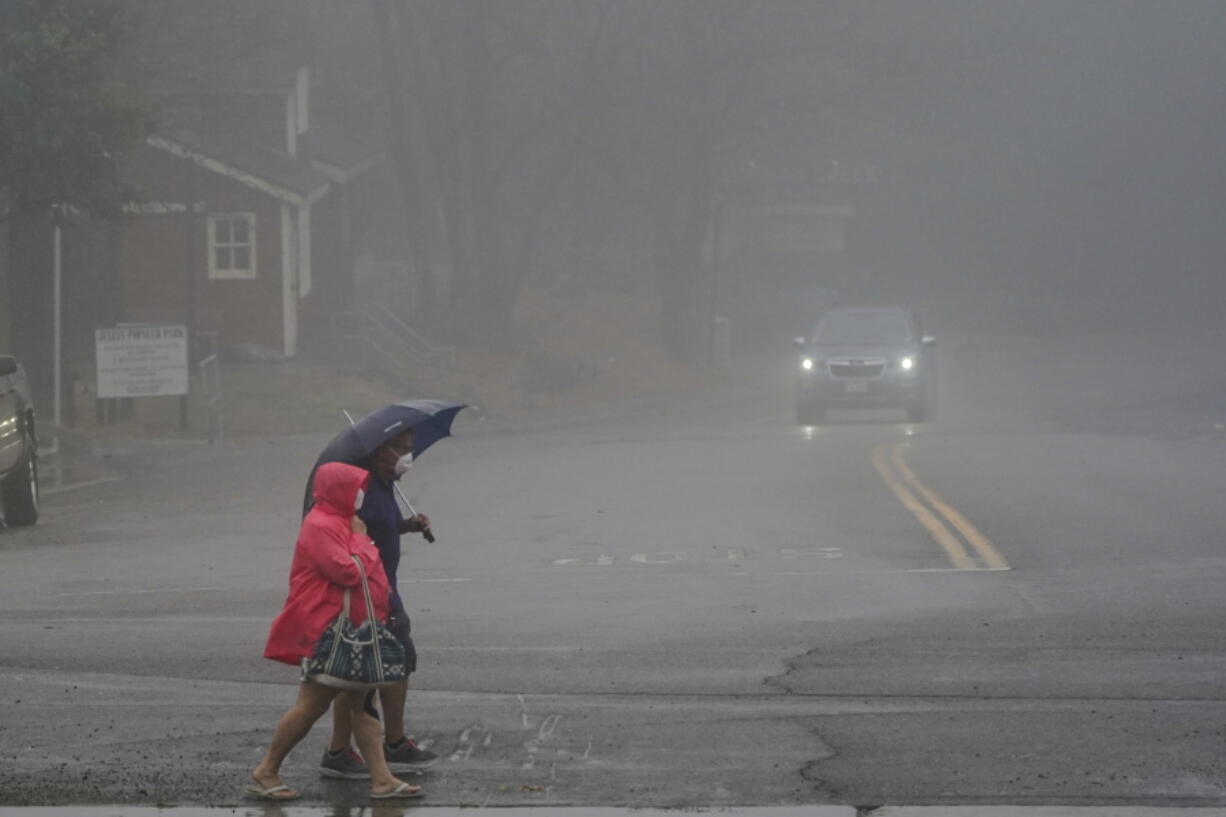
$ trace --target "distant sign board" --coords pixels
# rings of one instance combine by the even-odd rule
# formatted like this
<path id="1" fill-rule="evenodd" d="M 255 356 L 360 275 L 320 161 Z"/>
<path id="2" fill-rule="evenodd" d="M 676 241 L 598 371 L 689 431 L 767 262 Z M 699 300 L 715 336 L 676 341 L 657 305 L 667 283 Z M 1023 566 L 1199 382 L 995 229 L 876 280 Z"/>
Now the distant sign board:
<path id="1" fill-rule="evenodd" d="M 186 395 L 188 391 L 187 331 L 184 325 L 137 325 L 96 329 L 97 396 L 101 398 L 121 398 Z"/>

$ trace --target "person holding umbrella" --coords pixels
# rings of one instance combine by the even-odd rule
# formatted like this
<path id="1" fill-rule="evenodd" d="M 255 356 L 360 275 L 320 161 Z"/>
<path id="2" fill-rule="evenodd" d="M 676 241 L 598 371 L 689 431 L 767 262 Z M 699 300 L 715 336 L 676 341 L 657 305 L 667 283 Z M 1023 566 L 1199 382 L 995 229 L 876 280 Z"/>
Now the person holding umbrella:
<path id="1" fill-rule="evenodd" d="M 354 422 L 327 445 L 316 463 L 316 471 L 325 462 L 342 461 L 367 469 L 370 474 L 364 501 L 357 513 L 378 550 L 390 588 L 389 630 L 404 644 L 406 657 L 406 682 L 378 690 L 384 717 L 384 757 L 389 768 L 395 771 L 418 771 L 429 767 L 438 759 L 436 754 L 418 746 L 407 736 L 404 723 L 409 674 L 417 669 L 417 653 L 411 635 L 410 621 L 398 590 L 397 573 L 402 553 L 400 537 L 408 533 L 420 533 L 429 541 L 434 541 L 430 518 L 408 506 L 410 515 L 406 518 L 397 502 L 397 481 L 432 443 L 450 434 L 450 425 L 463 405 L 422 399 L 388 406 Z M 347 707 L 333 706 L 333 731 L 319 768 L 322 776 L 345 779 L 365 779 L 371 775 L 367 766 L 351 746 L 353 734 L 353 714 Z M 307 485 L 309 498 L 315 470 Z"/>
<path id="2" fill-rule="evenodd" d="M 300 795 L 281 780 L 280 769 L 287 755 L 305 737 L 315 722 L 332 706 L 350 713 L 350 722 L 356 726 L 358 745 L 370 763 L 371 799 L 382 801 L 421 797 L 421 787 L 397 779 L 388 768 L 381 745 L 379 723 L 368 714 L 374 692 L 361 689 L 338 689 L 309 674 L 305 662 L 313 653 L 321 636 L 344 610 L 356 626 L 371 614 L 380 620 L 387 614 L 390 591 L 380 568 L 379 555 L 355 511 L 363 502 L 364 493 L 372 477 L 364 470 L 342 463 L 326 463 L 317 470 L 314 507 L 302 522 L 291 566 L 288 596 L 281 611 L 272 624 L 264 651 L 265 658 L 304 668 L 296 703 L 279 719 L 270 742 L 244 790 L 246 797 L 267 801 L 296 800 Z M 349 611 L 349 593 L 354 586 L 368 593 L 367 603 Z"/>

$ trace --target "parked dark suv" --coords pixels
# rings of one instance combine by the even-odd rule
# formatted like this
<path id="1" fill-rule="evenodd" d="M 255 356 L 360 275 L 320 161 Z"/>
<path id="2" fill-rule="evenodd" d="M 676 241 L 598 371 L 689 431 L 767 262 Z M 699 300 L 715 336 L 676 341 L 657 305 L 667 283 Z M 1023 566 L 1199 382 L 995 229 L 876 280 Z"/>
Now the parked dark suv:
<path id="1" fill-rule="evenodd" d="M 9 526 L 31 525 L 37 521 L 39 514 L 39 495 L 35 415 L 29 388 L 24 370 L 14 357 L 0 354 L 0 496 L 5 524 Z"/>
<path id="2" fill-rule="evenodd" d="M 921 422 L 930 414 L 933 383 L 933 338 L 921 335 L 916 320 L 910 311 L 902 308 L 836 308 L 823 313 L 810 337 L 794 339 L 801 352 L 797 372 L 797 421 L 803 425 L 822 422 L 827 410 L 833 408 L 903 408 L 911 422 Z"/>

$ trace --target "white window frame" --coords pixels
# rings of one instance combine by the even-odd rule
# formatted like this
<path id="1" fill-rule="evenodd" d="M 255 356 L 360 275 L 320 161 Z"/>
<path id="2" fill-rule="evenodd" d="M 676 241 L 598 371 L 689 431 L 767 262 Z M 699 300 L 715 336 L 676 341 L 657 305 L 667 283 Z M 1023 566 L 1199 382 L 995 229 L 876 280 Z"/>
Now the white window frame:
<path id="1" fill-rule="evenodd" d="M 251 212 L 209 213 L 208 220 L 208 266 L 210 279 L 253 279 L 257 277 L 256 213 Z M 234 242 L 218 242 L 217 237 L 217 223 L 223 220 L 233 222 L 246 221 L 248 241 L 244 243 Z M 245 268 L 221 267 L 217 265 L 217 250 L 222 249 L 233 250 L 237 248 L 247 248 L 249 265 Z"/>

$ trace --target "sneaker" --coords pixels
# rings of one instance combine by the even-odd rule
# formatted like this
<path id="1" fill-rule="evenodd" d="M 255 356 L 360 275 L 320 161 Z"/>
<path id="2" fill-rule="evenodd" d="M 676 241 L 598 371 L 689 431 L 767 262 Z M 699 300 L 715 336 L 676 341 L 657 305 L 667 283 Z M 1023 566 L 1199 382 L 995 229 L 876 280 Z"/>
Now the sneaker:
<path id="1" fill-rule="evenodd" d="M 353 748 L 349 747 L 334 754 L 326 749 L 320 764 L 320 774 L 324 777 L 352 780 L 370 779 L 371 775 L 365 763 L 361 757 Z"/>
<path id="2" fill-rule="evenodd" d="M 391 771 L 415 771 L 422 770 L 434 765 L 438 758 L 436 754 L 430 751 L 419 747 L 411 740 L 406 738 L 397 746 L 384 745 L 385 759 Z"/>

